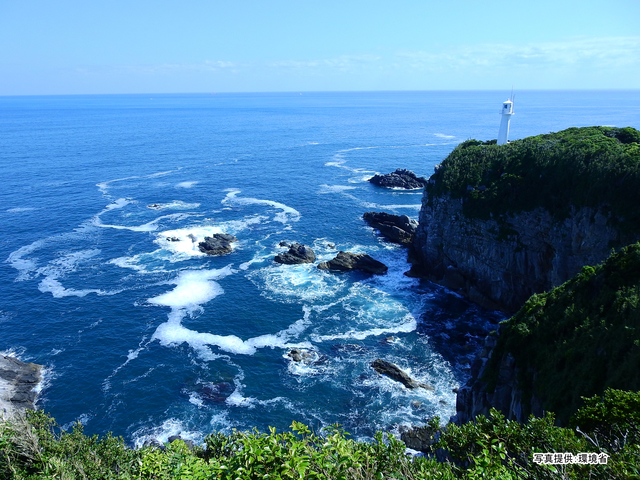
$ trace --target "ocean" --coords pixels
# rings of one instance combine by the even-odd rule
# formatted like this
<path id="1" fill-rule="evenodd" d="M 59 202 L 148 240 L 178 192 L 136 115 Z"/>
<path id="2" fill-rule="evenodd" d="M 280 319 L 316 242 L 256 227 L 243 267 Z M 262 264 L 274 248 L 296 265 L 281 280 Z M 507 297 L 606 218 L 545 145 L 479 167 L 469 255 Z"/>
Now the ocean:
<path id="1" fill-rule="evenodd" d="M 0 352 L 46 366 L 37 404 L 67 428 L 80 421 L 88 434 L 112 432 L 134 445 L 176 434 L 200 442 L 207 433 L 219 431 L 285 429 L 296 419 L 317 430 L 337 422 L 355 438 L 368 439 L 378 430 L 398 432 L 402 425 L 421 425 L 436 414 L 446 421 L 455 411 L 455 389 L 467 380 L 474 355 L 487 332 L 505 318 L 498 312 L 487 311 L 428 281 L 406 277 L 407 249 L 387 242 L 361 220 L 364 212 L 381 211 L 418 217 L 422 192 L 377 188 L 366 179 L 404 167 L 426 178 L 458 143 L 471 138 L 486 140 L 497 137 L 501 105 L 511 92 L 385 92 L 58 96 L 0 97 L 0 167 L 2 182 L 0 212 Z M 521 91 L 516 94 L 511 140 L 577 126 L 603 125 L 640 127 L 640 91 Z M 339 250 L 368 254 L 390 267 L 385 276 L 319 271 L 316 264 L 334 257 Z M 378 357 L 392 362 L 435 390 L 409 389 L 375 372 L 369 364 Z M 281 242 L 311 245 L 318 259 L 313 265 L 277 265 L 272 258 L 286 249 Z M 230 254 L 213 257 L 198 252 L 197 242 L 214 233 L 229 233 L 239 238 Z M 314 357 L 307 363 L 294 362 L 287 354 L 294 348 L 310 349 Z"/>

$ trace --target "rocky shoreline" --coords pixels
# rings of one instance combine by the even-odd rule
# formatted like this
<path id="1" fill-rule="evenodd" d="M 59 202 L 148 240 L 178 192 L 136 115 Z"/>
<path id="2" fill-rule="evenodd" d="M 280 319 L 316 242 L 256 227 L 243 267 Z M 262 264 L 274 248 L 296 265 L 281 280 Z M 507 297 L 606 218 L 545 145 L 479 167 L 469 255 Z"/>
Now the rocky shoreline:
<path id="1" fill-rule="evenodd" d="M 35 409 L 35 403 L 37 396 L 37 392 L 36 388 L 42 379 L 42 366 L 34 363 L 23 362 L 12 357 L 4 355 L 0 357 L 0 418 L 6 418 L 23 413 L 26 409 Z"/>

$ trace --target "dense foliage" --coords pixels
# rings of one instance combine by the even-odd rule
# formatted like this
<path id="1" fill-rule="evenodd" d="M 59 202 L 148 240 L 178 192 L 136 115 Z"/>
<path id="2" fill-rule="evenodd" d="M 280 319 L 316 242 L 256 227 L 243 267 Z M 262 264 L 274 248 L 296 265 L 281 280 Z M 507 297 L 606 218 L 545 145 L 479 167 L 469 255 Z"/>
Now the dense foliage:
<path id="1" fill-rule="evenodd" d="M 572 206 L 609 208 L 615 217 L 621 220 L 620 227 L 628 231 L 640 232 L 640 188 L 640 132 L 634 128 L 586 127 L 568 129 L 560 132 L 524 138 L 505 145 L 496 145 L 494 141 L 484 142 L 469 140 L 456 147 L 437 169 L 427 190 L 430 199 L 448 193 L 454 198 L 462 198 L 466 216 L 488 219 L 491 215 L 499 219 L 508 214 L 533 210 L 538 207 L 544 208 L 559 218 L 567 217 Z"/>
<path id="2" fill-rule="evenodd" d="M 600 394 L 608 387 L 635 391 L 640 390 L 640 293 L 640 243 L 635 243 L 613 254 L 602 264 L 595 267 L 585 266 L 579 274 L 564 284 L 546 293 L 532 296 L 513 317 L 502 324 L 498 342 L 487 372 L 498 372 L 500 358 L 506 353 L 512 354 L 521 372 L 520 384 L 528 395 L 535 393 L 541 401 L 544 409 L 555 412 L 564 424 L 582 403 L 579 397 Z"/>
<path id="3" fill-rule="evenodd" d="M 69 432 L 61 431 L 52 419 L 41 412 L 29 412 L 27 418 L 0 422 L 0 477 L 7 480 L 46 479 L 177 479 L 188 480 L 221 479 L 424 479 L 521 479 L 640 478 L 640 447 L 638 435 L 640 394 L 608 390 L 603 400 L 597 397 L 587 399 L 588 405 L 576 414 L 576 422 L 583 430 L 556 427 L 552 413 L 542 418 L 532 418 L 524 425 L 507 420 L 494 409 L 489 417 L 479 416 L 475 421 L 459 426 L 451 424 L 441 428 L 436 417 L 428 426 L 438 433 L 438 440 L 431 447 L 428 457 L 411 457 L 405 454 L 404 444 L 390 435 L 377 434 L 373 442 L 358 442 L 347 438 L 347 434 L 334 425 L 318 436 L 301 423 L 293 422 L 291 432 L 278 433 L 272 428 L 269 433 L 235 432 L 231 435 L 213 434 L 206 437 L 204 446 L 190 447 L 181 440 L 162 446 L 147 446 L 140 449 L 127 448 L 122 439 L 108 435 L 102 438 L 85 436 L 79 423 Z M 606 455 L 607 464 L 566 463 L 561 465 L 535 462 L 535 454 L 558 453 Z M 635 412 L 628 417 L 623 412 Z"/>

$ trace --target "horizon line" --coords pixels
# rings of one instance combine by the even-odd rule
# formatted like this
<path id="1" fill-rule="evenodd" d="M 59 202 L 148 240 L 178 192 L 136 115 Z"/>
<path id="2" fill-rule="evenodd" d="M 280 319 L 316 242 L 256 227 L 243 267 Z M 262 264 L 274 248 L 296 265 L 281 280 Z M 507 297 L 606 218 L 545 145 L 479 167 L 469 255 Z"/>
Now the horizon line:
<path id="1" fill-rule="evenodd" d="M 151 95 L 216 95 L 221 94 L 225 95 L 244 94 L 318 94 L 341 93 L 415 93 L 438 92 L 502 92 L 503 89 L 432 89 L 416 90 L 412 89 L 400 90 L 316 90 L 248 91 L 212 91 L 190 92 L 149 92 L 105 93 L 50 93 L 28 94 L 0 94 L 0 98 L 7 97 L 34 97 L 77 96 L 109 96 L 128 95 L 132 96 Z M 520 92 L 572 92 L 577 91 L 590 92 L 607 92 L 616 91 L 621 92 L 630 91 L 640 91 L 640 88 L 528 88 L 517 90 Z"/>

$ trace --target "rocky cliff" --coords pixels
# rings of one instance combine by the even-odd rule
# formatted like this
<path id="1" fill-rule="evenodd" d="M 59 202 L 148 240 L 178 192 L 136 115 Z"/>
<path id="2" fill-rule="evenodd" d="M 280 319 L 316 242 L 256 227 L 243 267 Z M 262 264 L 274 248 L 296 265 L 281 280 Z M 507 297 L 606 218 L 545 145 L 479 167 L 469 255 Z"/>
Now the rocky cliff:
<path id="1" fill-rule="evenodd" d="M 34 363 L 26 363 L 11 357 L 2 355 L 0 358 L 0 418 L 11 416 L 27 409 L 34 409 L 34 403 L 37 395 L 35 388 L 41 380 L 41 372 L 42 366 Z"/>
<path id="2" fill-rule="evenodd" d="M 573 208 L 569 216 L 559 221 L 549 212 L 541 208 L 511 215 L 501 221 L 470 218 L 464 214 L 462 202 L 447 195 L 429 200 L 425 193 L 413 247 L 420 266 L 426 277 L 458 293 L 485 307 L 514 312 L 533 294 L 543 292 L 563 283 L 578 273 L 583 265 L 594 265 L 604 260 L 613 248 L 619 248 L 637 239 L 637 235 L 623 234 L 611 224 L 611 214 L 589 207 Z"/>
<path id="3" fill-rule="evenodd" d="M 460 145 L 437 167 L 425 190 L 413 245 L 415 255 L 413 271 L 464 295 L 485 307 L 514 312 L 533 294 L 546 291 L 570 279 L 584 265 L 592 265 L 602 262 L 610 252 L 640 239 L 640 142 L 640 131 L 630 128 L 585 127 L 519 140 L 506 145 L 470 140 Z"/>

